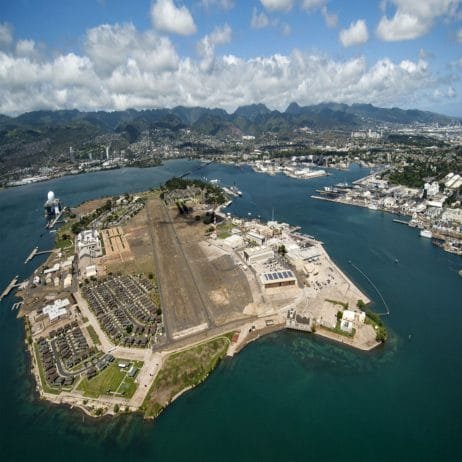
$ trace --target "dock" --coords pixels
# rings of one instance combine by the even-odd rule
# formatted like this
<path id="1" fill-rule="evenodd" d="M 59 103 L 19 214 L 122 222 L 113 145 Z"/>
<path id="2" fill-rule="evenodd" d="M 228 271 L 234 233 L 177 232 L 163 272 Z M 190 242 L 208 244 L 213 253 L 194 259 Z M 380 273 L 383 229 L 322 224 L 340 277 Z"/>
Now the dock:
<path id="1" fill-rule="evenodd" d="M 393 219 L 393 222 L 406 225 L 409 225 L 409 222 L 404 220 L 397 219 Z"/>
<path id="2" fill-rule="evenodd" d="M 53 228 L 61 217 L 66 209 L 66 207 L 64 207 L 56 217 L 50 222 L 46 225 L 46 228 L 51 229 L 49 230 L 53 229 Z"/>
<path id="3" fill-rule="evenodd" d="M 12 289 L 18 286 L 18 280 L 19 276 L 17 274 L 11 281 L 1 294 L 0 297 L 0 301 L 10 293 Z"/>
<path id="4" fill-rule="evenodd" d="M 39 251 L 38 248 L 39 247 L 35 247 L 30 254 L 26 259 L 24 263 L 25 264 L 26 264 L 32 260 L 35 256 L 45 254 L 54 252 L 54 249 L 50 250 Z"/>
<path id="5" fill-rule="evenodd" d="M 33 259 L 36 255 L 38 251 L 38 247 L 35 247 L 30 254 L 26 259 L 24 262 L 24 264 L 26 264 Z"/>

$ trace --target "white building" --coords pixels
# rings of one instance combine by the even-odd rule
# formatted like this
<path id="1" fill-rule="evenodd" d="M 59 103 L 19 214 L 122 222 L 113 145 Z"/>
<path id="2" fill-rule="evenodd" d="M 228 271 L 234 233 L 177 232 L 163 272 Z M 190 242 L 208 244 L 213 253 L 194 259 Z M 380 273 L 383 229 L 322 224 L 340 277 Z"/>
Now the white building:
<path id="1" fill-rule="evenodd" d="M 431 183 L 425 183 L 424 188 L 427 192 L 427 197 L 433 197 L 439 193 L 439 186 L 438 182 L 435 181 Z"/>
<path id="2" fill-rule="evenodd" d="M 102 256 L 102 247 L 101 242 L 98 231 L 94 229 L 89 230 L 85 230 L 78 234 L 77 239 L 77 245 L 79 252 L 79 256 L 83 250 L 88 249 L 91 257 L 93 258 Z"/>
<path id="3" fill-rule="evenodd" d="M 256 243 L 258 245 L 263 245 L 265 241 L 265 236 L 253 231 L 249 231 L 247 234 L 247 238 L 252 242 L 252 241 Z"/>
<path id="4" fill-rule="evenodd" d="M 50 322 L 51 322 L 67 314 L 68 312 L 66 307 L 70 305 L 70 301 L 66 298 L 67 299 L 57 299 L 51 304 L 45 306 L 42 311 L 44 314 L 48 315 Z"/>
<path id="5" fill-rule="evenodd" d="M 265 247 L 256 247 L 252 248 L 244 249 L 244 256 L 248 264 L 252 264 L 274 258 L 274 252 L 272 249 Z"/>

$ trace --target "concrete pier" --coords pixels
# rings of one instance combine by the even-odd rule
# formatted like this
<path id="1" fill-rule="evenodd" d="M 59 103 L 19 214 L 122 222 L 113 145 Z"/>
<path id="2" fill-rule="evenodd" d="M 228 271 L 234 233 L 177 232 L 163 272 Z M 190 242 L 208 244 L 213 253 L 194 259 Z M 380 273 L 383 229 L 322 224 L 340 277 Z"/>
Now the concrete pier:
<path id="1" fill-rule="evenodd" d="M 38 251 L 38 247 L 35 247 L 30 254 L 26 259 L 24 263 L 25 264 L 26 264 L 34 258 Z"/>
<path id="2" fill-rule="evenodd" d="M 55 251 L 55 249 L 49 250 L 40 251 L 39 252 L 38 247 L 35 247 L 27 258 L 24 263 L 26 264 L 32 260 L 35 256 L 44 254 L 51 253 Z"/>
<path id="3" fill-rule="evenodd" d="M 18 285 L 17 282 L 19 277 L 17 274 L 11 281 L 1 294 L 0 297 L 0 301 L 10 293 L 12 289 L 16 287 Z"/>

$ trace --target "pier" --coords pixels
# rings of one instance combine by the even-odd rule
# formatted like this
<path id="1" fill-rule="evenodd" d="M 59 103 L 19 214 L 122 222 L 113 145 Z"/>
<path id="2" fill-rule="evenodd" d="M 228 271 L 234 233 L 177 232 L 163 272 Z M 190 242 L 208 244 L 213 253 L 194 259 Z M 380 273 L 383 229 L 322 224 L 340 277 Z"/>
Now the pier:
<path id="1" fill-rule="evenodd" d="M 38 248 L 39 247 L 35 247 L 30 254 L 26 259 L 24 263 L 25 264 L 26 264 L 31 261 L 34 257 L 38 255 L 50 253 L 54 252 L 54 249 L 50 250 L 39 251 Z"/>
<path id="2" fill-rule="evenodd" d="M 393 222 L 406 225 L 409 225 L 409 222 L 404 220 L 397 219 L 393 219 Z"/>
<path id="3" fill-rule="evenodd" d="M 0 301 L 10 293 L 12 289 L 18 286 L 18 280 L 19 276 L 17 274 L 11 281 L 1 294 L 0 297 Z"/>

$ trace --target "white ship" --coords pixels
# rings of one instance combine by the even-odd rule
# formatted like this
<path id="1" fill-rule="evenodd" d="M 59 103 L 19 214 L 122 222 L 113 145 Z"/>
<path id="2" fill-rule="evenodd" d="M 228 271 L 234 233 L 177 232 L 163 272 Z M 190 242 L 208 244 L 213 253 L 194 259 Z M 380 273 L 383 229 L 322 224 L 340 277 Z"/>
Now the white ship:
<path id="1" fill-rule="evenodd" d="M 428 238 L 432 238 L 432 233 L 431 231 L 426 229 L 422 229 L 420 232 L 420 236 L 423 237 Z"/>
<path id="2" fill-rule="evenodd" d="M 234 185 L 229 188 L 234 194 L 238 196 L 242 196 L 242 192 Z"/>

